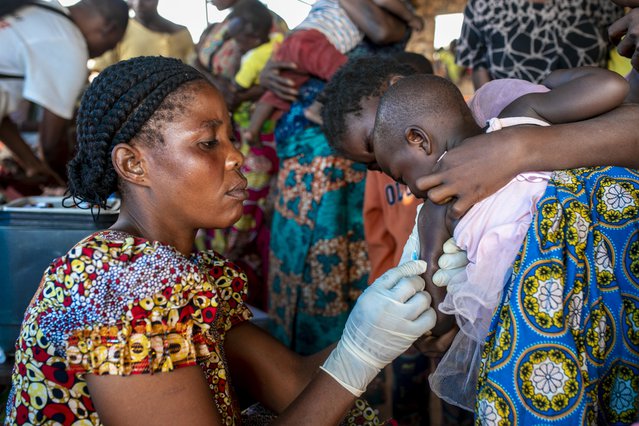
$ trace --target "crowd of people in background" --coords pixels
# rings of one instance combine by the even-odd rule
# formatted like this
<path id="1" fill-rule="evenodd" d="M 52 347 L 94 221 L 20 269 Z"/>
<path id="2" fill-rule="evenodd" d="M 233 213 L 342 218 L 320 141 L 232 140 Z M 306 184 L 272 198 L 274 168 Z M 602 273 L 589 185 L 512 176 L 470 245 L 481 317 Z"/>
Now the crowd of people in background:
<path id="1" fill-rule="evenodd" d="M 159 15 L 158 0 L 84 0 L 65 8 L 55 0 L 10 0 L 0 7 L 0 190 L 3 202 L 30 195 L 63 194 L 102 208 L 113 193 L 123 198 L 121 216 L 111 230 L 95 234 L 52 264 L 27 312 L 16 350 L 12 389 L 7 406 L 8 423 L 124 421 L 139 408 L 124 399 L 151 385 L 150 402 L 177 385 L 194 388 L 151 416 L 177 416 L 180 404 L 192 409 L 188 419 L 259 424 L 312 417 L 375 424 L 392 417 L 400 425 L 526 424 L 533 422 L 630 424 L 639 420 L 639 135 L 639 1 L 631 0 L 546 1 L 542 0 L 467 1 L 461 35 L 429 58 L 405 49 L 410 37 L 425 27 L 414 2 L 399 0 L 316 0 L 303 23 L 293 29 L 259 0 L 211 0 L 213 6 L 230 12 L 222 22 L 211 23 L 194 43 L 187 29 Z M 178 142 L 179 134 L 198 134 L 198 150 L 215 153 L 209 164 Z M 269 314 L 267 333 L 246 325 L 255 307 Z M 382 298 L 401 306 L 395 323 L 384 322 Z M 104 290 L 117 278 L 122 300 L 108 302 Z M 228 193 L 207 196 L 209 176 Z M 141 375 L 132 387 L 111 376 Z M 48 378 L 49 388 L 28 374 L 30 368 Z M 379 354 L 372 363 L 351 344 Z M 206 410 L 194 407 L 210 399 L 209 388 L 216 402 Z M 168 269 L 172 270 L 163 281 L 148 271 Z M 38 130 L 37 143 L 25 140 L 26 130 Z M 148 279 L 140 289 L 121 282 Z M 156 372 L 169 372 L 173 380 L 154 379 Z M 458 91 L 472 80 L 472 97 Z M 72 397 L 57 401 L 53 390 Z M 246 410 L 245 400 L 262 404 Z M 515 208 L 512 193 L 524 200 Z M 66 382 L 51 374 L 69 374 Z"/>

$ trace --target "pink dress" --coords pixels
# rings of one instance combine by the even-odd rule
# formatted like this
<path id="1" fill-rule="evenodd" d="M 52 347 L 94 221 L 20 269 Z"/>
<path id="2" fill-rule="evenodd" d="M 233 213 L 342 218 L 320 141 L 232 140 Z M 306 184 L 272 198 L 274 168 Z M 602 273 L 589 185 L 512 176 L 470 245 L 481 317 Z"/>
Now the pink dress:
<path id="1" fill-rule="evenodd" d="M 475 381 L 484 341 L 488 332 L 493 313 L 501 299 L 502 290 L 509 277 L 512 266 L 536 211 L 537 202 L 545 191 L 552 172 L 532 172 L 519 175 L 494 194 L 473 206 L 457 225 L 453 235 L 459 247 L 467 252 L 469 263 L 463 273 L 458 274 L 448 286 L 445 300 L 438 306 L 441 312 L 455 316 L 460 331 L 430 379 L 431 388 L 444 400 L 472 411 L 475 397 Z M 507 118 L 494 118 L 488 121 L 488 133 L 508 126 L 526 124 L 548 126 L 547 122 L 527 117 L 511 117 Z M 459 392 L 465 389 L 469 392 Z"/>

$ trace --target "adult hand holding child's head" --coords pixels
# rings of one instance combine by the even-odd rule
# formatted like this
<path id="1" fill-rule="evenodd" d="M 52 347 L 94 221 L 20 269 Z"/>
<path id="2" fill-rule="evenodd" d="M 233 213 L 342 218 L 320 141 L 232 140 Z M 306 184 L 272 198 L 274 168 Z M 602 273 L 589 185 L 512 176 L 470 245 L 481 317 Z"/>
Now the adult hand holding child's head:
<path id="1" fill-rule="evenodd" d="M 468 138 L 460 145 L 448 151 L 433 169 L 432 173 L 417 179 L 416 185 L 419 190 L 426 191 L 429 199 L 438 204 L 452 202 L 450 213 L 455 218 L 460 218 L 475 204 L 495 192 L 502 187 L 519 172 L 520 155 L 527 155 L 518 150 L 516 129 L 504 129 L 497 134 L 482 134 Z M 504 150 L 505 145 L 510 148 Z"/>

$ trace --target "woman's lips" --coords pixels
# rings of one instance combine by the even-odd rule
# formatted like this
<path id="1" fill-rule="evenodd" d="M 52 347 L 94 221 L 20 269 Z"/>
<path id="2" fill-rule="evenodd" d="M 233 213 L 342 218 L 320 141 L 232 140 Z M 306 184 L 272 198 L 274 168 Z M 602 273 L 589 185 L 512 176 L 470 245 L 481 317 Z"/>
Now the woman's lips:
<path id="1" fill-rule="evenodd" d="M 243 201 L 247 199 L 248 199 L 248 195 L 247 184 L 246 182 L 242 182 L 242 183 L 234 187 L 230 190 L 227 193 L 227 195 L 233 198 Z"/>

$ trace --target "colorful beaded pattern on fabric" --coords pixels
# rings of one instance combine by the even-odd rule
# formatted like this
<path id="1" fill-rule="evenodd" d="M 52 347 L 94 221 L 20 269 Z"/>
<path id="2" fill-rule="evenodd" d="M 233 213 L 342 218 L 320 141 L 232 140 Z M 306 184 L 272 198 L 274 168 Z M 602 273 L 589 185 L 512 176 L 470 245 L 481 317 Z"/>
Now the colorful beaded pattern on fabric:
<path id="1" fill-rule="evenodd" d="M 250 318 L 250 312 L 244 303 L 246 295 L 246 276 L 236 266 L 212 252 L 202 252 L 186 257 L 169 246 L 114 231 L 103 231 L 95 234 L 82 241 L 62 257 L 55 260 L 46 271 L 40 286 L 26 312 L 16 349 L 11 391 L 7 405 L 7 422 L 39 424 L 53 421 L 57 424 L 101 424 L 90 397 L 84 377 L 84 373 L 122 375 L 167 372 L 180 367 L 199 364 L 204 371 L 216 404 L 226 425 L 238 422 L 239 414 L 227 377 L 222 345 L 225 334 L 231 327 Z"/>

